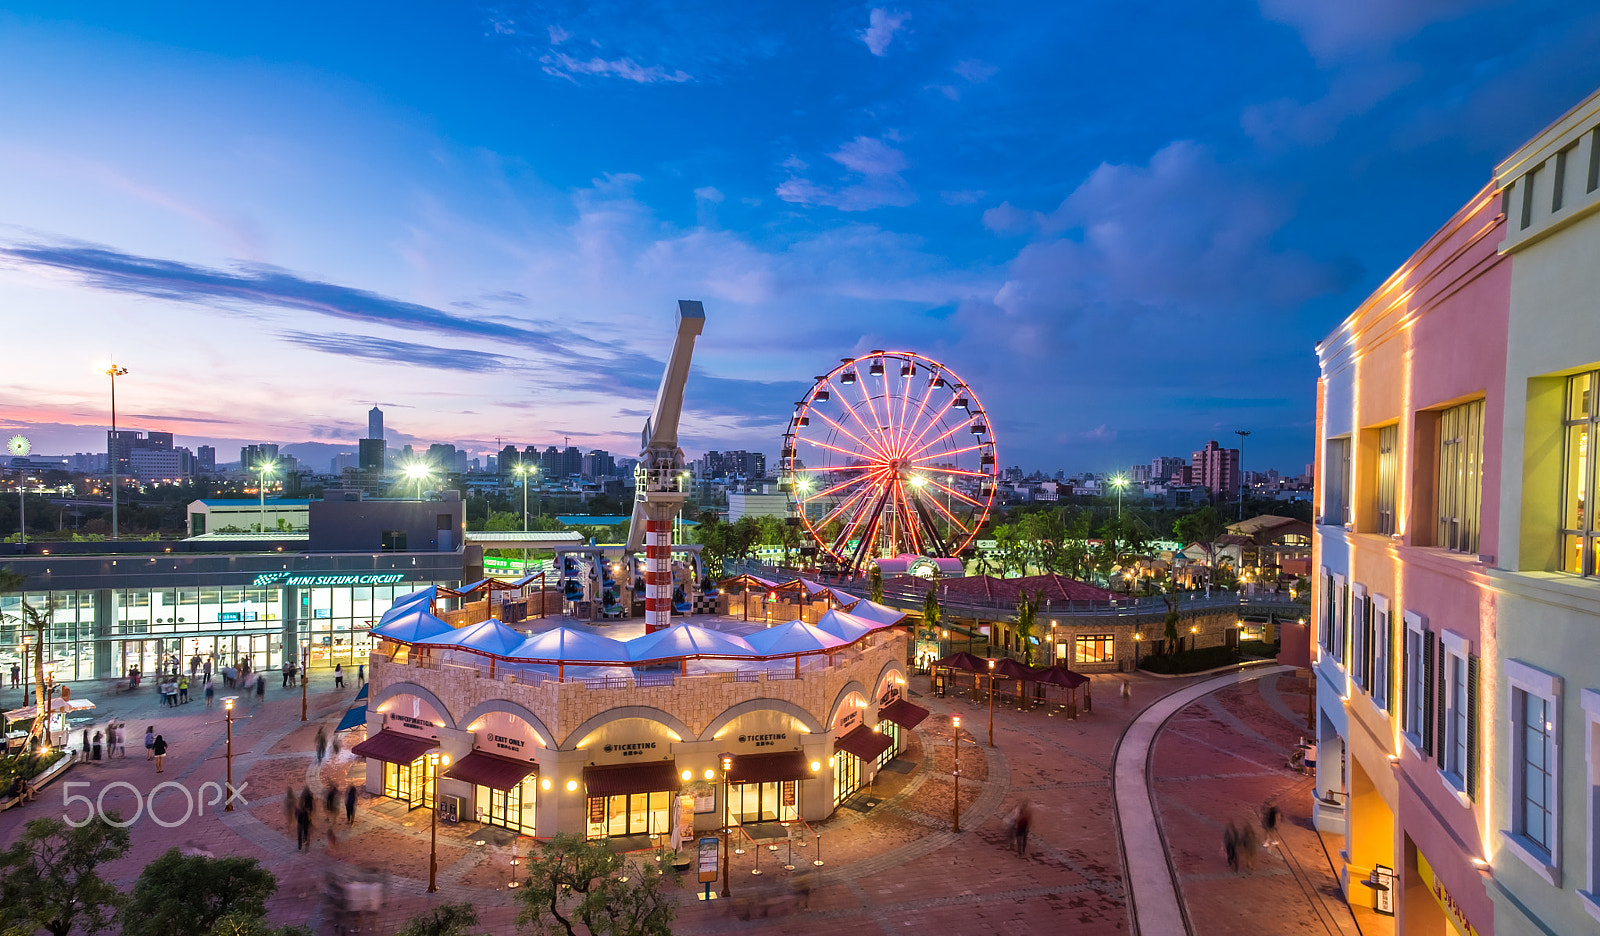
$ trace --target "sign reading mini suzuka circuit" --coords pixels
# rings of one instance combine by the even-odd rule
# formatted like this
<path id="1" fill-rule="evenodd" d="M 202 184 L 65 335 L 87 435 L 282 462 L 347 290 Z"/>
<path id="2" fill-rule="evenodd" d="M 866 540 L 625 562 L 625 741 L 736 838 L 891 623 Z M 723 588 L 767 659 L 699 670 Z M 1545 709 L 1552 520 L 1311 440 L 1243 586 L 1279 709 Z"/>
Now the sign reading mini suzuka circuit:
<path id="1" fill-rule="evenodd" d="M 250 587 L 264 587 L 272 585 L 297 586 L 336 586 L 387 585 L 399 583 L 405 580 L 405 573 L 337 574 L 299 574 L 287 572 L 258 573 Z"/>

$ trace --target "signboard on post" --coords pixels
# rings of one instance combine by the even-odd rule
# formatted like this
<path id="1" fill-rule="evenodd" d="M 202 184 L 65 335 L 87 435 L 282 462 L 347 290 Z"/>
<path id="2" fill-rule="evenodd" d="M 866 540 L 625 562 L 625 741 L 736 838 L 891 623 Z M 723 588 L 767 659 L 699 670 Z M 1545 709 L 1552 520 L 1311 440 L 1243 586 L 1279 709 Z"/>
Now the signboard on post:
<path id="1" fill-rule="evenodd" d="M 719 875 L 720 843 L 718 837 L 708 836 L 698 839 L 698 863 L 699 873 L 698 878 L 700 883 L 712 883 L 716 881 Z"/>

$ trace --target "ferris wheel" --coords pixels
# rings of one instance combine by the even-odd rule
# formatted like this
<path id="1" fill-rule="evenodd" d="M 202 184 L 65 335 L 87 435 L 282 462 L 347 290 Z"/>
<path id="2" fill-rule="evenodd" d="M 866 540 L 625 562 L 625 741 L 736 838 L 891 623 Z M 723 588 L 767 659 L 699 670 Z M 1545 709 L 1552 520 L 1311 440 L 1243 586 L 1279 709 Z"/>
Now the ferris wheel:
<path id="1" fill-rule="evenodd" d="M 906 554 L 939 557 L 958 556 L 973 543 L 988 514 L 995 494 L 995 446 L 988 416 L 971 388 L 944 364 L 912 352 L 874 350 L 862 358 L 849 358 L 816 381 L 792 416 L 781 451 L 784 482 L 795 498 L 799 519 L 826 562 L 855 573 L 871 559 Z"/>

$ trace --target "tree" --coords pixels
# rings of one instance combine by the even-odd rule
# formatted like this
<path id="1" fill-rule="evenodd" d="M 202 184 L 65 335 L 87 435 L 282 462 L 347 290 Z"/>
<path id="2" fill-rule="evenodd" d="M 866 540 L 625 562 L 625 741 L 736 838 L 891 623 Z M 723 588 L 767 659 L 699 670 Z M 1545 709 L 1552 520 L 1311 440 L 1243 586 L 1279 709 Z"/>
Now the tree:
<path id="1" fill-rule="evenodd" d="M 476 931 L 479 921 L 476 908 L 469 903 L 443 905 L 412 917 L 407 926 L 397 932 L 396 936 L 477 936 Z"/>
<path id="2" fill-rule="evenodd" d="M 677 874 L 671 871 L 670 854 L 663 852 L 659 861 L 629 862 L 602 843 L 588 841 L 572 833 L 558 833 L 553 839 L 528 856 L 526 885 L 515 894 L 522 906 L 517 925 L 539 934 L 562 934 L 578 936 L 574 924 L 580 923 L 590 936 L 670 936 L 677 905 Z"/>
<path id="3" fill-rule="evenodd" d="M 30 732 L 30 737 L 38 734 L 48 719 L 47 701 L 45 697 L 44 660 L 45 639 L 48 626 L 53 619 L 56 599 L 55 592 L 47 594 L 45 607 L 42 611 L 33 607 L 25 599 L 21 603 L 21 619 L 15 619 L 24 627 L 34 631 L 34 673 L 36 714 Z M 8 566 L 0 569 L 0 594 L 19 592 L 24 589 L 27 576 Z"/>
<path id="4" fill-rule="evenodd" d="M 210 936 L 314 936 L 313 931 L 307 927 L 298 925 L 272 926 L 266 923 L 263 917 L 241 913 L 227 915 L 216 922 L 209 932 Z"/>
<path id="5" fill-rule="evenodd" d="M 129 850 L 129 831 L 112 824 L 121 820 L 117 814 L 95 815 L 76 829 L 58 817 L 29 820 L 17 842 L 0 853 L 0 932 L 26 934 L 43 928 L 55 936 L 66 936 L 75 930 L 92 934 L 106 927 L 125 898 L 114 885 L 97 874 L 99 864 L 120 858 Z"/>
<path id="6" fill-rule="evenodd" d="M 938 596 L 937 586 L 931 584 L 924 600 L 922 626 L 918 634 L 919 639 L 937 639 L 942 615 L 942 611 Z"/>
<path id="7" fill-rule="evenodd" d="M 883 578 L 881 570 L 875 562 L 870 568 L 869 577 L 869 599 L 875 603 L 881 603 L 883 599 Z"/>
<path id="8" fill-rule="evenodd" d="M 1215 556 L 1217 543 L 1227 532 L 1226 523 L 1214 507 L 1207 506 L 1178 517 L 1174 525 L 1174 534 L 1183 544 L 1192 543 L 1200 545 L 1207 555 L 1208 563 L 1208 575 L 1214 573 L 1216 567 Z"/>
<path id="9" fill-rule="evenodd" d="M 1023 647 L 1024 663 L 1031 666 L 1031 661 L 1033 650 L 1033 640 L 1038 606 L 1042 602 L 1043 590 L 1038 591 L 1031 599 L 1024 589 L 1017 605 L 1016 631 Z"/>
<path id="10" fill-rule="evenodd" d="M 265 917 L 265 903 L 277 889 L 277 879 L 254 858 L 186 856 L 173 847 L 145 867 L 117 918 L 124 936 L 183 936 L 210 931 L 223 917 L 231 915 Z"/>
<path id="11" fill-rule="evenodd" d="M 1168 609 L 1164 621 L 1164 637 L 1167 642 L 1167 648 L 1171 653 L 1182 647 L 1180 633 L 1181 616 L 1178 610 L 1178 598 L 1173 592 L 1169 591 L 1163 594 Z"/>

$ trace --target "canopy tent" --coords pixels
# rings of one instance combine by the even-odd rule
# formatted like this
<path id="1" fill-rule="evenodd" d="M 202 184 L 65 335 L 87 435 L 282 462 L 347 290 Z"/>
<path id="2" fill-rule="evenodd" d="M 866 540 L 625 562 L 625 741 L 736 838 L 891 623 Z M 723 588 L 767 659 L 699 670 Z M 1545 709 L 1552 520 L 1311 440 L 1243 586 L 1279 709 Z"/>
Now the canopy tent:
<path id="1" fill-rule="evenodd" d="M 336 731 L 343 731 L 366 725 L 368 707 L 364 704 L 353 706 L 346 711 L 338 724 Z"/>
<path id="2" fill-rule="evenodd" d="M 792 592 L 805 595 L 809 600 L 818 600 L 831 596 L 831 590 L 826 586 L 800 578 L 796 578 L 773 586 L 771 590 L 780 593 Z"/>
<path id="3" fill-rule="evenodd" d="M 868 600 L 861 600 L 852 606 L 848 613 L 856 617 L 873 623 L 878 626 L 891 626 L 899 623 L 906 617 L 906 613 Z"/>
<path id="4" fill-rule="evenodd" d="M 992 669 L 992 673 L 999 677 L 1030 681 L 1034 679 L 1034 670 L 1018 661 L 1009 658 L 1005 658 L 998 661 Z"/>
<path id="5" fill-rule="evenodd" d="M 447 778 L 502 791 L 512 790 L 529 776 L 538 773 L 539 765 L 534 761 L 525 761 L 508 758 L 475 749 L 450 766 L 442 775 Z"/>
<path id="6" fill-rule="evenodd" d="M 863 600 L 862 598 L 848 594 L 836 588 L 830 590 L 836 602 L 839 606 L 848 610 L 850 606 Z"/>
<path id="7" fill-rule="evenodd" d="M 517 590 L 522 586 L 504 582 L 495 578 L 484 578 L 457 589 L 443 588 L 439 590 L 447 597 L 463 598 L 481 592 L 487 592 L 511 590 Z"/>
<path id="8" fill-rule="evenodd" d="M 1047 667 L 1035 668 L 1029 678 L 1033 681 L 1046 684 L 1063 686 L 1069 688 L 1075 688 L 1089 682 L 1089 678 L 1082 674 L 1071 671 L 1059 665 Z"/>
<path id="9" fill-rule="evenodd" d="M 962 650 L 932 664 L 935 666 L 974 672 L 988 672 L 988 660 Z"/>
<path id="10" fill-rule="evenodd" d="M 873 762 L 894 744 L 893 739 L 884 734 L 872 730 L 863 725 L 858 725 L 848 733 L 836 739 L 835 748 L 853 755 L 864 762 Z"/>
<path id="11" fill-rule="evenodd" d="M 412 604 L 405 613 L 391 620 L 381 623 L 372 630 L 372 635 L 403 643 L 418 643 L 456 630 L 451 625 L 427 611 L 424 606 Z"/>
<path id="12" fill-rule="evenodd" d="M 525 635 L 492 618 L 485 621 L 417 642 L 425 645 L 455 648 L 504 657 L 510 655 L 526 641 Z"/>
<path id="13" fill-rule="evenodd" d="M 878 713 L 880 720 L 886 720 L 904 728 L 914 728 L 929 716 L 929 710 L 903 699 L 896 699 L 888 705 L 881 708 Z"/>
<path id="14" fill-rule="evenodd" d="M 47 710 L 50 714 L 54 715 L 96 708 L 93 702 L 85 699 L 69 699 L 51 698 L 47 705 Z M 38 713 L 38 708 L 36 704 L 3 713 L 8 722 L 34 719 Z"/>
<path id="15" fill-rule="evenodd" d="M 816 626 L 797 620 L 756 631 L 744 638 L 760 656 L 770 656 L 827 652 L 848 645 L 849 642 Z"/>
<path id="16" fill-rule="evenodd" d="M 770 591 L 776 589 L 780 583 L 775 581 L 748 574 L 741 574 L 719 581 L 719 587 L 724 591 L 728 591 L 732 587 L 758 589 Z"/>
<path id="17" fill-rule="evenodd" d="M 759 655 L 753 646 L 743 638 L 691 624 L 683 623 L 633 639 L 626 642 L 631 659 L 636 663 L 694 657 L 750 657 Z"/>
<path id="18" fill-rule="evenodd" d="M 859 618 L 849 613 L 835 609 L 824 614 L 814 626 L 849 643 L 853 643 L 870 633 L 881 628 L 882 625 Z"/>
<path id="19" fill-rule="evenodd" d="M 534 660 L 561 663 L 624 664 L 631 661 L 628 645 L 622 641 L 572 628 L 559 627 L 529 637 L 510 653 L 510 657 L 520 660 Z"/>
<path id="20" fill-rule="evenodd" d="M 395 600 L 391 606 L 380 618 L 380 626 L 411 611 L 420 608 L 424 610 L 428 609 L 436 599 L 438 590 L 436 586 L 430 586 L 401 597 Z"/>

